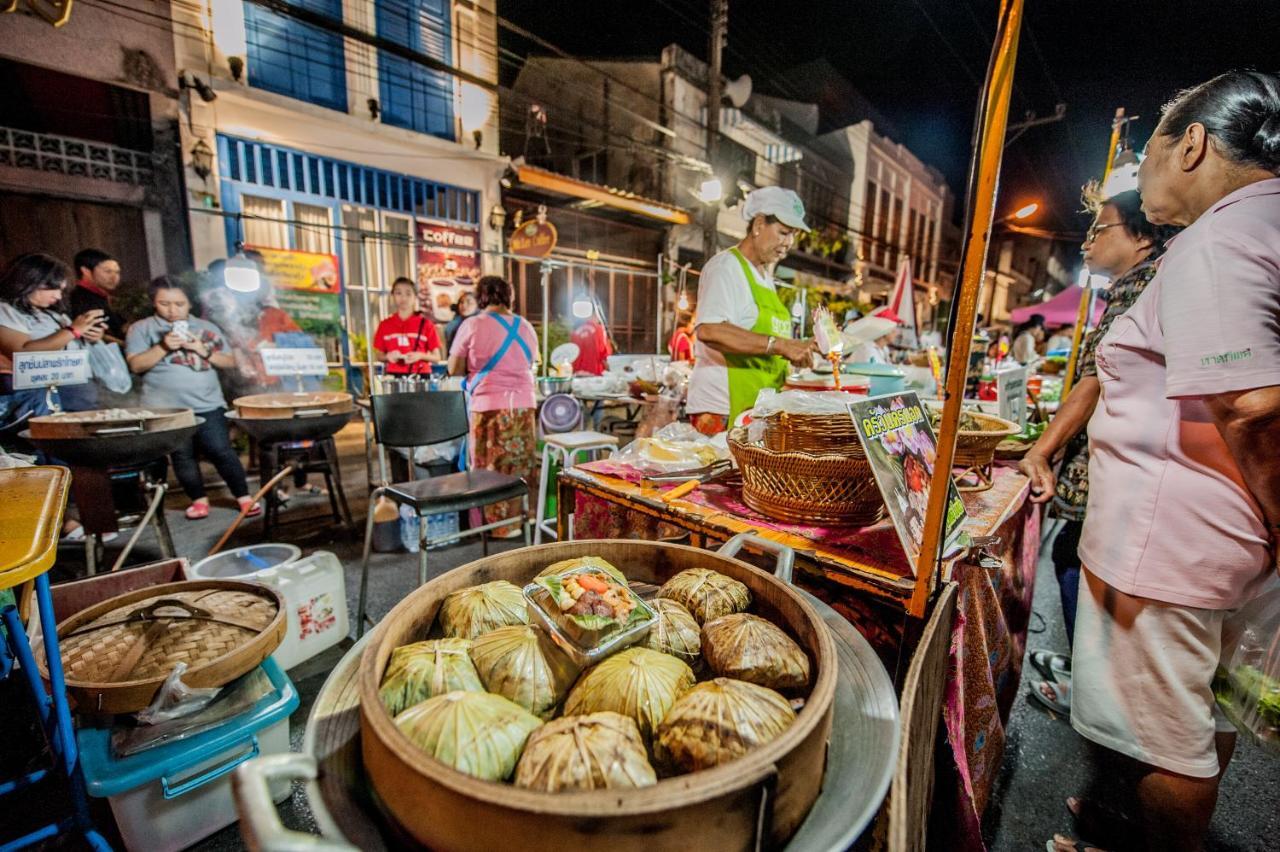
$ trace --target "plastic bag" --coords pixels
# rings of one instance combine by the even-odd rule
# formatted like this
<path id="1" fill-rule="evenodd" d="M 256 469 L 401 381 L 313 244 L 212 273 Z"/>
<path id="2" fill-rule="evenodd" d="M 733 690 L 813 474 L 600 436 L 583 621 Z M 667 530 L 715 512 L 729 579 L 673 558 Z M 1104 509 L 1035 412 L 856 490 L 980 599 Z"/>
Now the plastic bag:
<path id="1" fill-rule="evenodd" d="M 416 464 L 424 466 L 437 462 L 451 462 L 456 460 L 463 445 L 463 438 L 413 448 L 413 459 Z M 409 455 L 408 448 L 397 447 L 392 449 L 407 459 Z"/>
<path id="2" fill-rule="evenodd" d="M 151 704 L 145 709 L 136 714 L 137 721 L 144 725 L 155 725 L 196 713 L 210 703 L 219 694 L 220 688 L 190 688 L 181 679 L 188 667 L 185 662 L 178 662 L 157 693 Z"/>
<path id="3" fill-rule="evenodd" d="M 696 431 L 690 424 L 677 422 L 663 427 L 647 438 L 636 438 L 614 457 L 615 461 L 626 464 L 646 474 L 662 474 L 702 468 L 720 459 L 729 458 L 726 442 L 718 443 Z"/>
<path id="4" fill-rule="evenodd" d="M 854 400 L 848 393 L 841 391 L 804 391 L 796 390 L 768 393 L 769 389 L 764 389 L 760 393 L 752 410 L 752 420 L 759 420 L 779 412 L 794 414 L 821 415 L 848 415 L 848 404 Z"/>
<path id="5" fill-rule="evenodd" d="M 119 394 L 128 393 L 132 387 L 132 378 L 124 357 L 117 343 L 97 342 L 88 346 L 88 358 L 94 378 L 110 391 Z"/>
<path id="6" fill-rule="evenodd" d="M 112 752 L 119 757 L 125 757 L 150 748 L 188 739 L 218 726 L 254 706 L 261 699 L 275 690 L 262 667 L 258 667 L 220 689 L 208 690 L 218 694 L 203 706 L 190 714 L 149 725 L 129 725 L 121 721 L 127 717 L 119 717 L 111 735 Z"/>
<path id="7" fill-rule="evenodd" d="M 1214 680 L 1213 689 L 1219 707 L 1240 732 L 1280 755 L 1280 582 L 1273 581 L 1269 590 L 1244 606 L 1237 615 L 1238 620 L 1245 625 L 1237 639 L 1224 645 L 1224 650 L 1234 646 L 1226 666 L 1219 668 Z"/>

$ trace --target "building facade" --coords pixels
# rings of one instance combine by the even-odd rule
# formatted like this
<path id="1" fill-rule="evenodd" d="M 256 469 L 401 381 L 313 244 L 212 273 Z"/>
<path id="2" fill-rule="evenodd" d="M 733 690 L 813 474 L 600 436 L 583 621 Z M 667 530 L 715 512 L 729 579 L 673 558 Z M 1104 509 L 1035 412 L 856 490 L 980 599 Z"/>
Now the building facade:
<path id="1" fill-rule="evenodd" d="M 315 272 L 337 299 L 292 301 L 317 324 L 328 323 L 324 343 L 334 361 L 344 353 L 357 362 L 363 357 L 370 326 L 386 313 L 390 281 L 403 275 L 416 281 L 439 322 L 449 318 L 448 305 L 483 272 L 499 270 L 502 229 L 493 225 L 505 160 L 498 157 L 496 22 L 494 0 L 317 0 L 291 5 L 288 13 L 260 0 L 213 0 L 210 6 L 175 6 L 173 37 L 177 73 L 186 83 L 181 129 L 194 261 L 200 269 L 244 246 L 266 251 L 269 263 L 325 269 L 324 255 L 333 257 L 337 280 Z"/>
<path id="2" fill-rule="evenodd" d="M 0 15 L 0 263 L 29 251 L 46 251 L 70 263 L 76 252 L 87 247 L 99 248 L 120 258 L 123 284 L 136 289 L 155 276 L 190 267 L 190 245 L 182 187 L 178 89 L 167 0 L 121 0 L 110 5 L 75 5 L 60 26 L 36 11 L 40 4 L 14 4 L 11 13 Z"/>

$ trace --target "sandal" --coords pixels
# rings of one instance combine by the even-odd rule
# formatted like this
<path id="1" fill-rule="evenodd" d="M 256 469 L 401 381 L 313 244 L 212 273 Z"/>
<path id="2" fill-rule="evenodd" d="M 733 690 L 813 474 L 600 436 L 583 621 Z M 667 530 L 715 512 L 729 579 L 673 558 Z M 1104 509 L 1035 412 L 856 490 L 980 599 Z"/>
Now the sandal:
<path id="1" fill-rule="evenodd" d="M 1069 655 L 1054 652 L 1044 649 L 1032 651 L 1029 655 L 1028 662 L 1048 680 L 1059 680 L 1064 676 L 1069 679 L 1071 674 L 1071 659 Z"/>
<path id="2" fill-rule="evenodd" d="M 1072 796 L 1066 799 L 1066 805 L 1078 834 L 1085 836 L 1098 838 L 1110 847 L 1118 849 L 1144 849 L 1144 833 L 1138 822 L 1134 818 L 1115 808 L 1089 799 Z"/>
<path id="3" fill-rule="evenodd" d="M 253 503 L 252 507 L 244 514 L 244 518 L 253 518 L 261 515 L 263 510 L 260 503 Z M 245 505 L 249 503 L 250 498 L 246 496 L 242 498 L 238 498 L 239 507 L 243 510 Z"/>
<path id="4" fill-rule="evenodd" d="M 1070 678 L 1058 681 L 1038 681 L 1033 683 L 1029 695 L 1044 707 L 1064 717 L 1069 717 L 1071 704 L 1070 689 Z M 1054 697 L 1050 698 L 1045 691 L 1051 692 Z"/>
<path id="5" fill-rule="evenodd" d="M 1051 839 L 1046 842 L 1046 852 L 1063 852 L 1063 850 L 1070 850 L 1070 852 L 1104 852 L 1106 851 L 1093 844 L 1073 839 L 1060 835 L 1056 835 Z"/>
<path id="6" fill-rule="evenodd" d="M 185 517 L 190 520 L 195 520 L 207 518 L 210 512 L 210 505 L 206 502 L 201 503 L 192 503 L 185 511 Z"/>
<path id="7" fill-rule="evenodd" d="M 296 489 L 299 493 L 311 496 L 328 496 L 328 490 L 322 487 L 310 484 L 307 484 Z"/>

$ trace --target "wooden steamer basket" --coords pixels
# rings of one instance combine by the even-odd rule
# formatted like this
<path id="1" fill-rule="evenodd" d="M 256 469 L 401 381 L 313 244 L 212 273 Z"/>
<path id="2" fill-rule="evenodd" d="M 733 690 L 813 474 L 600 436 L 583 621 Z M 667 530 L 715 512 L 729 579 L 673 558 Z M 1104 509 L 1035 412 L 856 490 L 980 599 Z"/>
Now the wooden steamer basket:
<path id="1" fill-rule="evenodd" d="M 875 523 L 883 517 L 885 508 L 866 454 L 832 450 L 819 454 L 796 451 L 775 452 L 762 443 L 748 441 L 744 429 L 738 428 L 729 433 L 728 446 L 740 468 L 743 481 L 743 500 L 748 506 L 766 516 L 791 523 L 810 525 L 814 524 L 864 526 Z"/>
<path id="2" fill-rule="evenodd" d="M 291 393 L 283 392 L 258 394 L 236 398 L 232 403 L 239 417 L 246 419 L 285 419 L 300 415 L 335 414 L 347 413 L 354 410 L 354 403 L 351 394 L 343 392 L 316 391 Z"/>
<path id="3" fill-rule="evenodd" d="M 181 681 L 191 688 L 220 687 L 257 666 L 280 645 L 286 630 L 286 609 L 278 591 L 259 584 L 227 580 L 199 580 L 145 587 L 105 600 L 74 614 L 57 625 L 68 693 L 82 712 L 93 714 L 133 713 L 147 708 L 178 661 L 188 664 Z M 47 661 L 42 648 L 37 651 L 37 663 L 43 677 L 49 680 Z"/>
<path id="4" fill-rule="evenodd" d="M 797 830 L 821 790 L 837 678 L 835 644 L 818 614 L 785 582 L 733 558 L 685 546 L 626 540 L 564 542 L 520 549 L 467 564 L 429 582 L 398 603 L 373 633 L 360 663 L 361 746 L 365 770 L 384 808 L 410 836 L 427 847 L 452 850 L 491 850 L 518 844 L 524 852 L 555 852 L 599 846 L 613 852 L 650 852 L 692 849 L 709 852 L 779 846 Z M 811 656 L 815 674 L 809 698 L 793 724 L 777 739 L 723 766 L 658 781 L 655 786 L 633 790 L 546 793 L 475 779 L 429 757 L 400 732 L 379 699 L 378 690 L 393 649 L 427 637 L 446 594 L 481 583 L 504 579 L 522 587 L 550 563 L 590 555 L 605 556 L 633 581 L 660 584 L 685 568 L 710 568 L 745 583 L 753 593 L 752 611 L 783 626 Z"/>

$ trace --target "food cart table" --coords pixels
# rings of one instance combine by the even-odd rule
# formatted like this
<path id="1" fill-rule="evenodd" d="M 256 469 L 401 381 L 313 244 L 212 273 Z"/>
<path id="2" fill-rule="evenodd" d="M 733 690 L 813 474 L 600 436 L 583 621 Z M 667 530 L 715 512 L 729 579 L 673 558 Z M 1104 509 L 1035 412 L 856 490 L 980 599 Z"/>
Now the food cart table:
<path id="1" fill-rule="evenodd" d="M 2 611 L 6 645 L 0 649 L 0 676 L 10 676 L 15 661 L 21 666 L 50 749 L 52 769 L 36 769 L 14 778 L 0 779 L 0 796 L 9 795 L 57 776 L 70 788 L 70 814 L 0 846 L 18 849 L 72 830 L 78 831 L 93 849 L 110 850 L 109 845 L 94 828 L 89 815 L 84 782 L 67 698 L 48 575 L 55 559 L 71 478 L 69 469 L 62 467 L 35 467 L 0 470 L 0 579 L 0 590 L 34 586 L 35 600 L 40 616 L 50 683 L 46 692 L 18 607 L 9 603 Z"/>
<path id="2" fill-rule="evenodd" d="M 944 567 L 942 580 L 956 585 L 955 617 L 949 627 L 951 642 L 943 682 L 921 684 L 922 689 L 942 694 L 942 722 L 947 746 L 939 756 L 935 800 L 947 807 L 935 809 L 961 848 L 981 848 L 980 822 L 1003 755 L 1006 721 L 1017 693 L 1039 548 L 1040 512 L 1028 500 L 1028 480 L 1011 468 L 997 467 L 991 490 L 962 495 L 970 517 L 965 529 L 973 536 L 998 535 L 990 568 L 966 559 L 951 559 Z M 559 475 L 559 529 L 568 530 L 568 512 L 573 511 L 576 538 L 657 537 L 687 533 L 693 546 L 712 547 L 742 532 L 752 532 L 796 550 L 796 582 L 852 622 L 874 647 L 901 687 L 927 621 L 909 617 L 905 608 L 916 583 L 896 535 L 887 521 L 861 530 L 819 528 L 785 524 L 762 517 L 742 503 L 738 486 L 705 484 L 684 498 L 665 504 L 662 490 L 600 471 L 624 472 L 604 462 L 578 466 Z"/>

